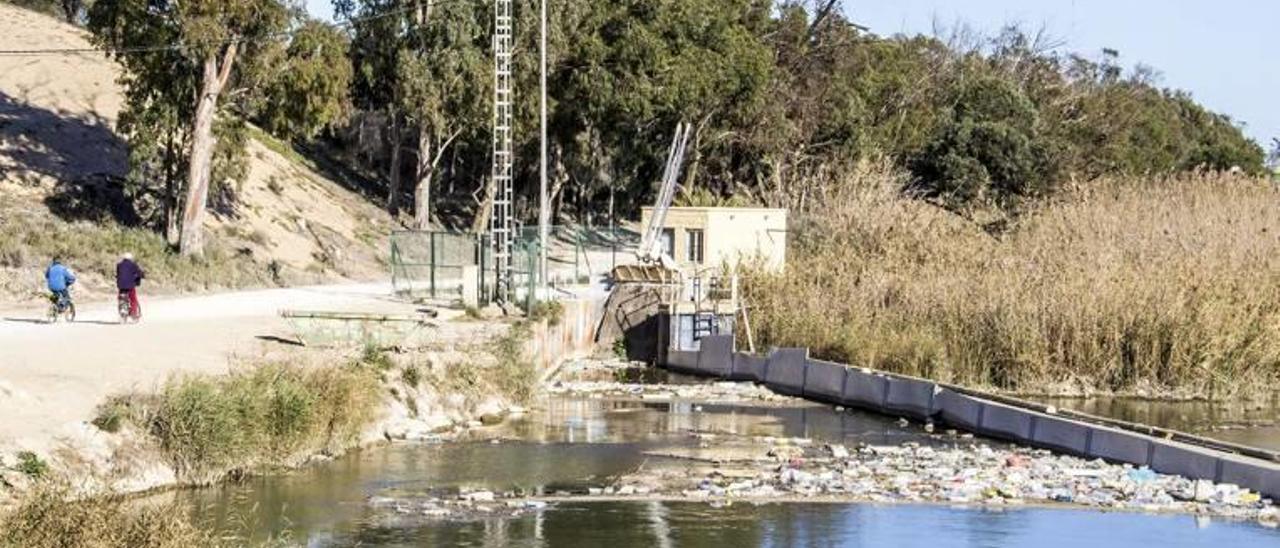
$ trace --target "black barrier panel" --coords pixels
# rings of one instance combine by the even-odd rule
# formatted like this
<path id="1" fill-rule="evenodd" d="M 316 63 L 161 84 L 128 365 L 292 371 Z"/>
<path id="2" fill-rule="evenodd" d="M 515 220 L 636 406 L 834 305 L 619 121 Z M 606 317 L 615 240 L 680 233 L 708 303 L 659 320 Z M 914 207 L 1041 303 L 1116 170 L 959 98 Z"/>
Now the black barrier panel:
<path id="1" fill-rule="evenodd" d="M 667 368 L 676 371 L 688 373 L 697 373 L 696 369 L 699 355 L 699 352 L 687 351 L 669 350 L 667 358 Z"/>
<path id="2" fill-rule="evenodd" d="M 1225 455 L 1220 457 L 1221 467 L 1220 483 L 1228 483 L 1247 488 L 1258 492 L 1273 499 L 1280 499 L 1280 464 L 1270 463 L 1235 455 Z"/>
<path id="3" fill-rule="evenodd" d="M 1088 456 L 1115 462 L 1129 463 L 1140 466 L 1150 465 L 1151 438 L 1141 434 L 1110 428 L 1098 426 L 1091 426 L 1092 432 Z"/>
<path id="4" fill-rule="evenodd" d="M 1031 429 L 1034 415 L 1031 411 L 990 402 L 984 402 L 980 428 L 981 432 L 1015 441 L 1024 442 L 1030 439 L 1032 434 Z"/>
<path id="5" fill-rule="evenodd" d="M 805 396 L 826 402 L 839 404 L 843 388 L 847 368 L 843 365 L 817 360 L 808 360 L 807 365 L 808 369 L 804 381 L 803 392 Z"/>
<path id="6" fill-rule="evenodd" d="M 921 380 L 893 377 L 888 377 L 888 385 L 885 405 L 889 409 L 919 420 L 926 420 L 932 417 L 935 412 L 934 403 L 936 384 L 931 382 Z"/>
<path id="7" fill-rule="evenodd" d="M 1161 473 L 1181 476 L 1194 479 L 1217 480 L 1219 458 L 1217 453 L 1204 449 L 1167 440 L 1153 440 L 1150 468 Z"/>
<path id="8" fill-rule="evenodd" d="M 1037 415 L 1032 439 L 1036 445 L 1077 455 L 1088 455 L 1089 444 L 1091 433 L 1089 425 L 1067 419 L 1045 415 Z"/>
<path id="9" fill-rule="evenodd" d="M 979 430 L 982 410 L 982 402 L 974 398 L 947 389 L 943 389 L 935 395 L 935 404 L 942 419 L 949 424 L 965 430 L 975 431 Z"/>
<path id="10" fill-rule="evenodd" d="M 888 385 L 888 379 L 882 375 L 877 375 L 857 369 L 850 369 L 847 373 L 847 378 L 845 382 L 845 388 L 841 397 L 841 404 L 852 407 L 859 407 L 881 413 L 885 413 L 885 401 Z"/>
<path id="11" fill-rule="evenodd" d="M 803 391 L 808 349 L 804 348 L 780 348 L 775 350 L 770 354 L 767 366 L 765 384 L 776 392 L 789 395 L 801 395 Z"/>
<path id="12" fill-rule="evenodd" d="M 700 341 L 700 349 L 698 353 L 697 368 L 701 374 L 723 378 L 729 376 L 732 366 L 732 358 L 734 342 L 734 335 L 712 335 L 703 337 Z"/>
<path id="13" fill-rule="evenodd" d="M 733 354 L 732 370 L 729 379 L 737 381 L 753 381 L 764 382 L 765 365 L 767 364 L 767 358 L 745 353 L 737 352 Z"/>

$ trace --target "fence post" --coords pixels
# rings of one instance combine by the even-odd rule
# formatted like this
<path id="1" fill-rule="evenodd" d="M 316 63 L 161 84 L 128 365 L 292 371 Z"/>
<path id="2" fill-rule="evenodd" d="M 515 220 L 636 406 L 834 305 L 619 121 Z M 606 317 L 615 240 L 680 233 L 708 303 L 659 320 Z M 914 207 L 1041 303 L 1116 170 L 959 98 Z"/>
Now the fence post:
<path id="1" fill-rule="evenodd" d="M 393 293 L 396 293 L 398 289 L 397 278 L 397 271 L 399 266 L 398 251 L 395 239 L 395 234 L 393 233 L 389 236 L 390 252 L 391 277 Z"/>
<path id="2" fill-rule="evenodd" d="M 430 262 L 430 280 L 429 293 L 432 298 L 436 298 L 436 275 L 437 265 L 436 242 L 437 233 L 433 231 L 429 232 Z"/>

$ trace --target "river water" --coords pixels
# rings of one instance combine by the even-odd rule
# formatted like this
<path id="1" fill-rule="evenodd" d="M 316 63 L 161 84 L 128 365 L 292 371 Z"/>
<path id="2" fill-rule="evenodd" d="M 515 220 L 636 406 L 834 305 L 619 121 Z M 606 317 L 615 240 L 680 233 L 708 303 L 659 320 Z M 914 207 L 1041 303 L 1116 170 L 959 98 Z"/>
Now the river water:
<path id="1" fill-rule="evenodd" d="M 717 508 L 705 502 L 562 502 L 516 517 L 474 517 L 458 520 L 399 519 L 394 512 L 376 508 L 369 500 L 419 496 L 451 497 L 461 489 L 485 489 L 542 496 L 608 484 L 609 479 L 656 463 L 646 450 L 698 447 L 690 431 L 806 438 L 850 444 L 929 443 L 928 439 L 888 418 L 816 405 L 774 407 L 547 397 L 529 415 L 480 432 L 466 441 L 430 444 L 400 443 L 364 451 L 292 474 L 251 479 L 244 483 L 178 494 L 203 524 L 255 540 L 285 535 L 306 546 L 608 546 L 612 548 L 664 546 L 1127 546 L 1142 543 L 1154 546 L 1280 546 L 1280 532 L 1256 524 L 1206 520 L 1188 516 L 1163 516 L 1053 508 L 988 509 L 922 505 L 739 503 Z"/>
<path id="2" fill-rule="evenodd" d="M 1131 398 L 1106 397 L 1082 399 L 1078 398 L 1037 398 L 1043 403 L 1126 421 L 1180 430 L 1226 441 L 1280 452 L 1280 395 L 1264 402 L 1155 401 Z"/>

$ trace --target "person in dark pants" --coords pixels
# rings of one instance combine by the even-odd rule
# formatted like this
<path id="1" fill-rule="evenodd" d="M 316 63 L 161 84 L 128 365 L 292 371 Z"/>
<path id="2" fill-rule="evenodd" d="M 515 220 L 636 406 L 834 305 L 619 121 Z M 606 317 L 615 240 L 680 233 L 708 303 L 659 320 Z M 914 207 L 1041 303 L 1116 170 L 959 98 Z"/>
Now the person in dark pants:
<path id="1" fill-rule="evenodd" d="M 124 253 L 116 268 L 116 278 L 118 291 L 123 296 L 127 295 L 130 305 L 130 317 L 135 320 L 140 319 L 141 313 L 140 305 L 137 296 L 137 289 L 145 277 L 145 273 L 135 262 L 131 253 Z"/>

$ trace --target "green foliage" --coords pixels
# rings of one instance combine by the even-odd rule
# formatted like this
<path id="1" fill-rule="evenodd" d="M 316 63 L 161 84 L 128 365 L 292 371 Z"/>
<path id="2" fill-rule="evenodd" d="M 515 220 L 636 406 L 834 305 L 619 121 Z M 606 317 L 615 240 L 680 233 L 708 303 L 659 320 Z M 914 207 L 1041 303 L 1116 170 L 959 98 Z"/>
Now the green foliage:
<path id="1" fill-rule="evenodd" d="M 270 78 L 256 117 L 272 134 L 289 139 L 310 139 L 326 128 L 344 121 L 349 114 L 349 90 L 353 76 L 351 64 L 348 60 L 349 38 L 335 27 L 315 20 L 307 20 L 294 33 L 283 53 L 278 55 L 274 76 Z"/>
<path id="2" fill-rule="evenodd" d="M 1043 144 L 1039 142 L 1037 110 L 1028 97 L 1011 82 L 996 78 L 983 78 L 966 82 L 959 91 L 950 118 L 943 122 L 939 134 L 917 159 L 913 170 L 921 180 L 920 186 L 930 195 L 938 196 L 955 206 L 988 198 L 998 203 L 1008 203 L 1011 198 L 1041 195 L 1048 190 L 1054 177 Z"/>
<path id="3" fill-rule="evenodd" d="M 32 479 L 40 479 L 46 476 L 49 472 L 49 467 L 48 463 L 35 453 L 30 451 L 19 451 L 16 455 L 18 462 L 14 469 Z"/>
<path id="4" fill-rule="evenodd" d="M 537 383 L 537 373 L 535 365 L 526 354 L 525 347 L 531 333 L 527 323 L 520 322 L 512 325 L 507 333 L 493 343 L 493 352 L 497 360 L 493 381 L 501 392 L 519 402 L 527 401 L 532 395 Z"/>

